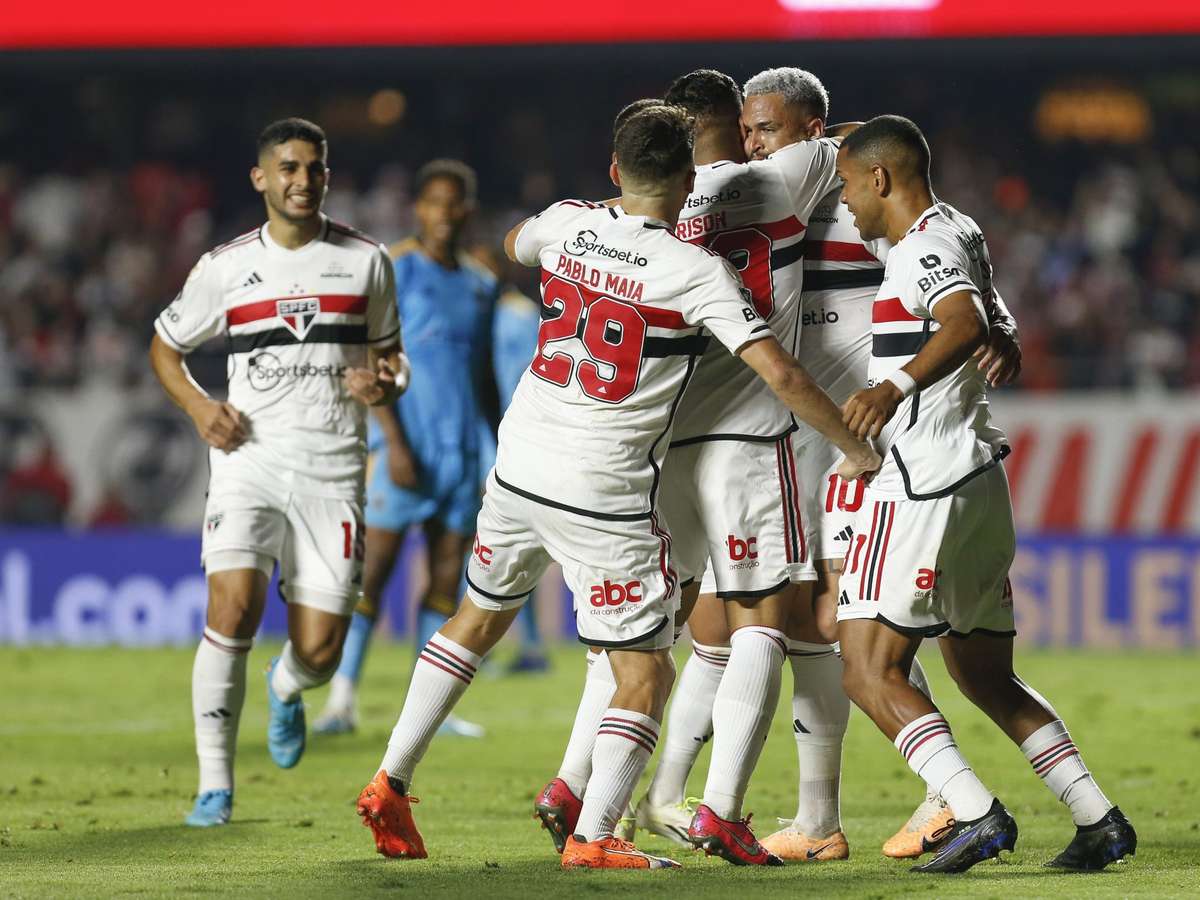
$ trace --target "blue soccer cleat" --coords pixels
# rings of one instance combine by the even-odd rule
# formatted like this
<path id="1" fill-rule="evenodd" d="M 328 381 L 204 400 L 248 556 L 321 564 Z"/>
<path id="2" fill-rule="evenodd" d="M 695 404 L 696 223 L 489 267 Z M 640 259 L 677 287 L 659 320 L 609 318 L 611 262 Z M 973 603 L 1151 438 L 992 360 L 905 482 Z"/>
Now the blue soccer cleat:
<path id="1" fill-rule="evenodd" d="M 997 857 L 1002 850 L 1013 851 L 1019 833 L 1016 823 L 998 799 L 994 799 L 989 811 L 978 819 L 967 821 L 957 821 L 931 849 L 936 854 L 930 862 L 911 868 L 910 872 L 927 873 L 960 873 L 985 860 Z"/>
<path id="2" fill-rule="evenodd" d="M 289 703 L 282 702 L 275 694 L 271 686 L 273 672 L 280 661 L 276 656 L 270 662 L 266 671 L 267 691 L 269 706 L 269 717 L 267 735 L 268 749 L 273 760 L 280 768 L 288 769 L 294 767 L 300 760 L 304 752 L 306 743 L 306 726 L 304 706 L 301 698 Z"/>
<path id="3" fill-rule="evenodd" d="M 195 827 L 209 827 L 227 824 L 230 820 L 232 809 L 232 791 L 227 789 L 205 791 L 197 797 L 193 810 L 185 819 L 185 825 Z"/>

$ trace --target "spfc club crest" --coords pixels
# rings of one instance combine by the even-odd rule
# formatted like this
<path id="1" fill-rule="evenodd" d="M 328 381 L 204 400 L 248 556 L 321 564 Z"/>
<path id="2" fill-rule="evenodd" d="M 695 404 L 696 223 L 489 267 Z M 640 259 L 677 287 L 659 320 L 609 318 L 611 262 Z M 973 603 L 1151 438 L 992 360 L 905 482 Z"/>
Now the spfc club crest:
<path id="1" fill-rule="evenodd" d="M 281 300 L 277 301 L 277 314 L 284 324 L 299 340 L 303 341 L 313 325 L 320 310 L 320 301 L 316 298 L 300 298 L 302 299 Z"/>

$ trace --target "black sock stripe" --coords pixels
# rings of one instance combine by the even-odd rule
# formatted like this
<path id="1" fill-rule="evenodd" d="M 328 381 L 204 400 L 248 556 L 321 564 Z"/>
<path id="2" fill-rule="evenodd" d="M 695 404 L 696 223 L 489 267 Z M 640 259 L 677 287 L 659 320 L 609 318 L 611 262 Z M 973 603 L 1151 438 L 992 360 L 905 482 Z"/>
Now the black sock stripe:
<path id="1" fill-rule="evenodd" d="M 466 679 L 471 680 L 474 676 L 474 672 L 446 655 L 430 649 L 428 644 L 421 654 L 437 660 L 448 666 L 463 675 Z"/>

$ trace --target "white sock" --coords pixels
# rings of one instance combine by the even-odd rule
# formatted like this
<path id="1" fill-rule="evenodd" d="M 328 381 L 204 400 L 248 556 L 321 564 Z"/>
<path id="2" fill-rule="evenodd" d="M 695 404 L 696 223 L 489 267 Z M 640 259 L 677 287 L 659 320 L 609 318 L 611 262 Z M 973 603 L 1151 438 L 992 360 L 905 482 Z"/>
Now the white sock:
<path id="1" fill-rule="evenodd" d="M 924 779 L 932 793 L 940 794 L 960 821 L 970 821 L 985 815 L 991 807 L 994 797 L 977 777 L 958 749 L 948 724 L 942 715 L 936 711 L 913 720 L 901 729 L 894 742 L 914 772 Z"/>
<path id="2" fill-rule="evenodd" d="M 823 838 L 841 830 L 839 798 L 842 745 L 849 721 L 850 702 L 842 686 L 843 663 L 829 645 L 790 641 L 788 653 L 793 676 L 792 710 L 799 765 L 798 807 L 793 826 L 809 837 Z"/>
<path id="3" fill-rule="evenodd" d="M 909 684 L 924 695 L 932 703 L 934 703 L 932 692 L 923 667 L 918 658 L 914 656 L 910 670 L 909 679 Z M 937 796 L 927 786 L 926 801 L 930 800 Z"/>
<path id="4" fill-rule="evenodd" d="M 782 663 L 786 656 L 786 637 L 780 630 L 757 626 L 739 628 L 731 637 L 731 654 L 713 705 L 714 734 L 712 754 L 703 802 L 720 817 L 726 819 L 739 819 L 746 788 L 762 749 L 778 702 Z"/>
<path id="5" fill-rule="evenodd" d="M 1030 762 L 1035 772 L 1058 799 L 1067 805 L 1077 826 L 1091 825 L 1103 818 L 1113 806 L 1100 789 L 1086 767 L 1062 720 L 1058 719 L 1034 731 L 1020 746 L 1021 751 Z"/>
<path id="6" fill-rule="evenodd" d="M 389 740 L 387 751 L 380 765 L 391 777 L 400 781 L 406 791 L 410 789 L 413 772 L 426 751 L 437 730 L 472 681 L 482 658 L 437 632 L 418 655 L 402 711 Z"/>
<path id="7" fill-rule="evenodd" d="M 609 708 L 603 716 L 595 738 L 591 776 L 584 792 L 583 805 L 575 833 L 588 842 L 611 836 L 616 824 L 628 805 L 638 781 L 657 743 L 660 723 L 648 715 L 618 708 Z"/>
<path id="8" fill-rule="evenodd" d="M 214 790 L 233 790 L 233 767 L 239 721 L 245 696 L 248 653 L 253 643 L 252 639 L 230 638 L 206 627 L 195 656 L 192 679 L 192 698 L 195 738 L 199 769 L 198 793 Z"/>
<path id="9" fill-rule="evenodd" d="M 647 793 L 650 804 L 658 806 L 676 805 L 685 801 L 687 779 L 702 748 L 712 735 L 714 700 L 730 656 L 730 648 L 704 645 L 693 642 L 693 652 L 684 667 L 675 686 L 666 719 L 666 735 L 660 760 Z"/>
<path id="10" fill-rule="evenodd" d="M 576 797 L 582 797 L 592 772 L 592 758 L 598 728 L 615 692 L 616 685 L 607 653 L 589 651 L 587 655 L 587 673 L 578 709 L 562 762 L 556 776 L 566 782 Z"/>
<path id="11" fill-rule="evenodd" d="M 279 660 L 272 673 L 271 688 L 276 697 L 284 703 L 291 703 L 297 700 L 303 691 L 326 683 L 336 671 L 336 667 L 331 667 L 327 672 L 316 672 L 310 669 L 299 659 L 294 650 L 292 642 L 288 640 L 282 649 Z"/>
<path id="12" fill-rule="evenodd" d="M 353 680 L 347 676 L 335 673 L 330 682 L 330 690 L 327 700 L 326 707 L 343 711 L 353 711 L 356 698 L 356 688 Z"/>

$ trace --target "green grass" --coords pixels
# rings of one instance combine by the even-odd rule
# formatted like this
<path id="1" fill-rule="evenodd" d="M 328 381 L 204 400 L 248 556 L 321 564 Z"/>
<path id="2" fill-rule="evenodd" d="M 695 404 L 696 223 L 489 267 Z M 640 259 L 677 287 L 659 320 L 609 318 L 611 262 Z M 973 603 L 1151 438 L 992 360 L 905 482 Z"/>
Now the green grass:
<path id="1" fill-rule="evenodd" d="M 550 677 L 478 678 L 458 711 L 490 729 L 486 741 L 436 739 L 417 777 L 418 819 L 432 857 L 427 861 L 401 862 L 379 858 L 353 811 L 354 798 L 376 767 L 402 700 L 410 655 L 394 645 L 377 647 L 363 703 L 363 727 L 356 737 L 312 740 L 301 766 L 286 773 L 271 765 L 264 746 L 265 710 L 261 674 L 271 648 L 264 644 L 253 650 L 251 684 L 242 726 L 235 822 L 228 827 L 197 832 L 180 825 L 195 790 L 189 691 L 191 650 L 0 649 L 0 896 L 29 898 L 183 894 L 255 897 L 428 896 L 525 897 L 538 894 L 721 897 L 807 890 L 819 896 L 883 897 L 915 892 L 933 897 L 1200 896 L 1200 660 L 1182 655 L 1023 654 L 1020 672 L 1055 700 L 1104 789 L 1122 806 L 1140 832 L 1137 859 L 1094 876 L 1061 875 L 1040 868 L 1072 835 L 1071 820 L 1000 733 L 953 693 L 935 655 L 925 656 L 941 706 L 980 774 L 1004 799 L 1021 826 L 1017 852 L 1001 862 L 982 864 L 963 877 L 909 876 L 907 864 L 883 859 L 877 848 L 919 801 L 922 790 L 891 747 L 857 711 L 846 743 L 843 814 L 853 856 L 849 862 L 749 871 L 685 852 L 683 871 L 660 873 L 564 872 L 530 814 L 534 792 L 555 772 L 572 718 L 583 669 L 583 650 L 563 647 Z M 773 829 L 773 816 L 794 811 L 795 748 L 786 712 L 778 717 L 747 800 L 761 834 Z M 648 850 L 669 851 L 666 842 L 651 837 L 640 840 Z M 702 787 L 707 752 L 690 785 Z"/>

